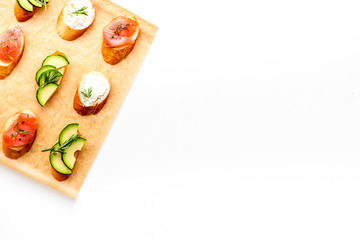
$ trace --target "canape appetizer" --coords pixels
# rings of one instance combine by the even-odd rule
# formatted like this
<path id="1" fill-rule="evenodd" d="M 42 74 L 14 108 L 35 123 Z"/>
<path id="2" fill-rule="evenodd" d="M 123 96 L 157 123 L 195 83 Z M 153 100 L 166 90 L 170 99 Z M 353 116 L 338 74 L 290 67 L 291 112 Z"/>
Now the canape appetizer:
<path id="1" fill-rule="evenodd" d="M 14 11 L 16 18 L 19 22 L 23 22 L 29 20 L 34 14 L 37 8 L 42 8 L 44 5 L 46 9 L 46 4 L 50 1 L 48 0 L 16 0 Z"/>
<path id="2" fill-rule="evenodd" d="M 43 107 L 55 92 L 59 86 L 60 83 L 66 71 L 66 69 L 69 64 L 69 62 L 65 54 L 58 51 L 51 55 L 50 55 L 43 61 L 42 66 L 36 73 L 35 79 L 39 87 L 36 94 L 37 100 L 42 107 Z"/>
<path id="3" fill-rule="evenodd" d="M 25 44 L 25 39 L 22 31 L 20 25 L 15 27 L 10 27 L 3 32 L 0 36 L 0 79 L 4 79 L 9 76 L 16 66 L 20 60 L 21 60 Z"/>
<path id="4" fill-rule="evenodd" d="M 103 33 L 102 53 L 104 61 L 112 65 L 119 63 L 122 59 L 126 58 L 133 48 L 135 44 L 140 30 L 138 22 L 135 18 L 128 18 L 120 16 L 120 17 L 114 19 L 104 28 Z"/>
<path id="5" fill-rule="evenodd" d="M 100 72 L 93 71 L 87 74 L 84 74 L 82 79 L 80 82 L 75 94 L 73 104 L 74 109 L 78 114 L 83 115 L 87 115 L 96 114 L 103 108 L 107 101 L 110 91 L 110 84 L 107 78 Z"/>
<path id="6" fill-rule="evenodd" d="M 71 41 L 81 36 L 90 26 L 93 23 L 95 15 L 95 9 L 93 4 L 91 0 L 70 0 L 64 7 L 61 12 L 58 18 L 57 23 L 57 30 L 60 37 L 66 40 Z"/>
<path id="7" fill-rule="evenodd" d="M 30 150 L 36 137 L 37 129 L 37 121 L 35 115 L 32 111 L 28 110 L 24 110 L 17 113 L 10 117 L 7 121 L 4 128 L 2 148 L 5 156 L 12 159 L 16 159 L 20 157 Z"/>
<path id="8" fill-rule="evenodd" d="M 80 151 L 83 147 L 87 139 L 82 138 L 78 130 L 79 124 L 77 123 L 73 123 L 66 126 L 61 132 L 59 136 L 58 142 L 52 147 L 48 149 L 42 150 L 42 152 L 50 151 L 50 155 L 49 157 L 51 168 L 51 172 L 55 179 L 59 181 L 63 181 L 69 178 L 73 171 L 75 166 L 76 160 Z"/>

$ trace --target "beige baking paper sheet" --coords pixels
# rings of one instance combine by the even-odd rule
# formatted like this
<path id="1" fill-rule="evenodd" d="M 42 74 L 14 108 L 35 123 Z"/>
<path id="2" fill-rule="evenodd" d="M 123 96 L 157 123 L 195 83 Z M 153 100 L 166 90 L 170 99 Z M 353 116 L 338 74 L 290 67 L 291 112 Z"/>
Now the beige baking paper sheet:
<path id="1" fill-rule="evenodd" d="M 62 0 L 50 0 L 46 10 L 42 9 L 36 12 L 34 16 L 26 22 L 22 23 L 17 22 L 13 12 L 15 0 L 1 0 L 0 5 L 0 28 L 1 32 L 10 25 L 21 25 L 26 39 L 25 51 L 21 60 L 11 75 L 4 80 L 0 80 L 0 98 L 3 102 L 0 106 L 0 125 L 3 126 L 9 116 L 23 109 L 31 109 L 38 117 L 38 135 L 31 150 L 26 154 L 17 160 L 6 159 L 1 149 L 0 156 L 0 162 L 74 198 L 76 197 L 97 154 L 144 59 L 153 41 L 157 31 L 157 27 L 115 4 L 107 0 L 93 0 L 96 10 L 96 15 L 93 25 L 79 38 L 73 41 L 65 41 L 58 36 L 56 28 L 56 21 L 66 1 Z M 42 153 L 41 150 L 50 147 L 57 141 L 57 137 L 63 127 L 72 122 L 76 122 L 80 124 L 79 130 L 87 140 L 85 145 L 78 158 L 74 172 L 67 181 L 60 182 L 56 181 L 51 174 L 49 160 L 49 153 Z M 104 62 L 101 54 L 102 30 L 112 19 L 120 15 L 125 16 L 135 16 L 138 20 L 141 28 L 136 45 L 128 57 L 117 65 L 112 66 Z M 83 74 L 93 70 L 103 72 L 109 78 L 111 85 L 111 92 L 107 103 L 98 115 L 84 116 L 78 115 L 73 109 L 73 99 L 78 84 Z M 34 78 L 36 72 L 40 67 L 44 58 L 57 50 L 65 53 L 69 59 L 70 64 L 58 90 L 43 108 L 37 103 L 36 94 L 37 85 Z M 0 146 L 2 143 L 3 130 L 1 129 Z"/>

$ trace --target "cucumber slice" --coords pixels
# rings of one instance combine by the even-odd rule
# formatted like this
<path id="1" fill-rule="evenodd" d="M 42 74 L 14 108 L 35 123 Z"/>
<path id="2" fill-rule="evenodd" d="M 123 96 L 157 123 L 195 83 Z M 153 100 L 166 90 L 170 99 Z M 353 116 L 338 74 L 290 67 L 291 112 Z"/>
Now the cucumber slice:
<path id="1" fill-rule="evenodd" d="M 57 70 L 58 69 L 61 68 L 67 65 L 69 65 L 69 62 L 66 57 L 63 56 L 58 54 L 54 54 L 47 57 L 46 58 L 43 62 L 42 66 L 49 65 L 55 66 Z"/>
<path id="2" fill-rule="evenodd" d="M 78 138 L 77 140 L 71 143 L 69 147 L 65 149 L 63 154 L 62 155 L 62 159 L 65 164 L 68 168 L 72 170 L 75 164 L 76 160 L 75 156 L 74 155 L 77 151 L 81 151 L 86 141 L 86 139 L 82 138 Z"/>
<path id="3" fill-rule="evenodd" d="M 40 8 L 42 7 L 42 4 L 39 2 L 35 0 L 27 0 L 34 6 Z"/>
<path id="4" fill-rule="evenodd" d="M 44 65 L 46 66 L 42 66 L 36 73 L 36 81 L 38 84 L 39 86 L 39 81 L 40 75 L 44 72 L 48 70 L 55 69 L 56 69 L 56 67 L 49 65 Z"/>
<path id="5" fill-rule="evenodd" d="M 70 175 L 72 172 L 64 163 L 62 160 L 62 154 L 58 152 L 54 152 L 52 151 L 49 158 L 51 166 L 53 167 L 55 171 L 59 172 L 61 174 Z M 54 149 L 58 149 L 60 145 L 61 144 L 57 143 L 54 145 Z"/>
<path id="6" fill-rule="evenodd" d="M 33 5 L 27 0 L 17 0 L 17 2 L 21 8 L 28 12 L 33 12 Z"/>
<path id="7" fill-rule="evenodd" d="M 59 143 L 62 145 L 72 136 L 77 134 L 77 132 L 79 125 L 78 123 L 71 123 L 73 124 L 68 124 L 62 131 L 59 136 Z"/>
<path id="8" fill-rule="evenodd" d="M 58 71 L 55 69 L 51 69 L 42 73 L 39 78 L 39 83 L 38 81 L 39 86 L 43 86 L 46 82 L 48 84 L 50 83 L 54 83 L 59 84 L 59 82 L 61 79 L 63 75 Z"/>
<path id="9" fill-rule="evenodd" d="M 41 106 L 44 106 L 46 103 L 50 98 L 56 90 L 58 87 L 58 85 L 54 83 L 51 83 L 39 88 L 38 88 L 36 96 L 38 101 Z"/>

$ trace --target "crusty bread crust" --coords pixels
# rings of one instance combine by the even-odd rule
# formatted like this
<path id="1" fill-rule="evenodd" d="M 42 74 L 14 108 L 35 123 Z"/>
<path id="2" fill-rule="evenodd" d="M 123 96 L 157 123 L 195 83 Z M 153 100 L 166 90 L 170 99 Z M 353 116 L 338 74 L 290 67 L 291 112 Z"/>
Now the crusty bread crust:
<path id="1" fill-rule="evenodd" d="M 36 10 L 36 7 L 32 8 L 34 9 L 33 12 L 28 12 L 21 8 L 17 1 L 14 2 L 16 2 L 15 4 L 14 11 L 16 18 L 18 22 L 24 22 L 30 19 L 34 14 Z"/>
<path id="2" fill-rule="evenodd" d="M 63 16 L 63 11 L 65 7 L 64 7 L 61 12 L 58 18 L 57 23 L 57 31 L 60 37 L 66 40 L 70 41 L 74 40 L 82 35 L 92 24 L 91 24 L 87 27 L 83 29 L 73 29 L 68 26 L 65 22 Z"/>
<path id="3" fill-rule="evenodd" d="M 58 172 L 51 166 L 50 165 L 51 171 L 51 172 L 54 178 L 59 181 L 63 181 L 69 178 L 70 175 L 68 175 L 62 174 Z"/>
<path id="4" fill-rule="evenodd" d="M 20 157 L 26 153 L 30 150 L 35 140 L 37 135 L 37 131 L 35 131 L 33 141 L 29 143 L 26 145 L 19 147 L 9 147 L 5 142 L 5 141 L 2 142 L 2 146 L 3 152 L 5 156 L 11 159 L 16 159 Z M 17 118 L 20 113 L 27 113 L 33 115 L 31 116 L 35 116 L 31 111 L 27 110 L 22 110 L 24 111 L 18 112 L 16 113 L 9 118 L 6 123 L 3 132 L 7 131 L 10 127 L 13 127 L 11 125 L 16 118 Z"/>
<path id="5" fill-rule="evenodd" d="M 103 40 L 101 50 L 103 57 L 104 61 L 108 63 L 108 64 L 115 65 L 127 57 L 132 50 L 135 44 L 134 45 L 130 45 L 118 48 L 113 48 L 107 47 Z"/>
<path id="6" fill-rule="evenodd" d="M 74 110 L 80 115 L 84 116 L 85 115 L 97 114 L 105 105 L 107 101 L 110 94 L 110 91 L 109 93 L 105 99 L 103 101 L 92 106 L 85 106 L 82 102 L 79 93 L 80 82 L 79 85 L 77 89 L 74 97 L 73 106 Z"/>
<path id="7" fill-rule="evenodd" d="M 21 59 L 22 57 L 25 46 L 25 37 L 21 29 L 22 41 L 22 45 L 21 47 L 19 56 L 13 61 L 8 64 L 5 64 L 0 62 L 0 80 L 4 79 L 11 74 L 14 69 Z M 4 30 L 7 31 L 7 30 L 8 29 Z"/>

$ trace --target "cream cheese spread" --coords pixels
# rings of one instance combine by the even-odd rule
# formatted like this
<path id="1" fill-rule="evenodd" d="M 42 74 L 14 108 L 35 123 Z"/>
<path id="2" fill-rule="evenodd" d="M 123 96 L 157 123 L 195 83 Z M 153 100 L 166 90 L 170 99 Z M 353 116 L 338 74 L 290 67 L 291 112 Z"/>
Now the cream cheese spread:
<path id="1" fill-rule="evenodd" d="M 78 30 L 86 28 L 90 26 L 94 19 L 95 15 L 95 9 L 93 3 L 89 0 L 70 0 L 66 5 L 63 10 L 63 19 L 66 25 L 68 25 L 70 28 Z"/>

